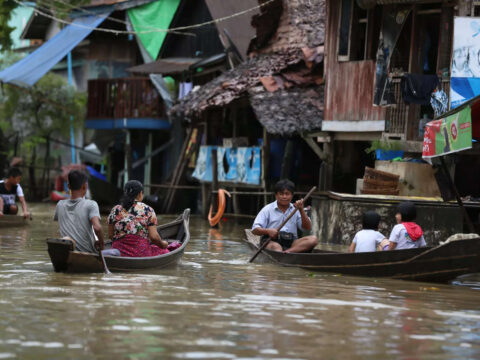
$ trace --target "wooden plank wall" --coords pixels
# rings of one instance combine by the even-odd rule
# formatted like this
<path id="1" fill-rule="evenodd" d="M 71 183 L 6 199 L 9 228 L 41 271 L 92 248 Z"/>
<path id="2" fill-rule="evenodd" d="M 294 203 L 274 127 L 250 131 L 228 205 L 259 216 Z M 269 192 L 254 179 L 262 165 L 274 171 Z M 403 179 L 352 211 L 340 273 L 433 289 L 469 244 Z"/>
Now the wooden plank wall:
<path id="1" fill-rule="evenodd" d="M 325 70 L 326 89 L 325 92 L 325 120 L 385 120 L 386 116 L 385 108 L 377 107 L 373 106 L 373 96 L 375 81 L 375 61 L 371 60 L 363 61 L 357 61 L 339 62 L 337 59 L 337 52 L 341 1 L 335 0 L 329 0 L 327 4 L 327 20 Z"/>

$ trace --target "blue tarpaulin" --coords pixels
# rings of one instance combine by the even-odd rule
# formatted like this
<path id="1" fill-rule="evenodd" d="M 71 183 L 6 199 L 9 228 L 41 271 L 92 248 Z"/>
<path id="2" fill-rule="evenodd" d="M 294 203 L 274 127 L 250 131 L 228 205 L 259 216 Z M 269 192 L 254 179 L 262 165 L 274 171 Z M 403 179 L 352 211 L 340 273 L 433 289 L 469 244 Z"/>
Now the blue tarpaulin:
<path id="1" fill-rule="evenodd" d="M 75 19 L 73 23 L 67 26 L 52 38 L 36 50 L 21 60 L 4 70 L 0 72 L 0 81 L 26 87 L 32 86 L 54 66 L 59 62 L 74 48 L 92 32 L 111 12 L 102 14 L 89 16 Z"/>

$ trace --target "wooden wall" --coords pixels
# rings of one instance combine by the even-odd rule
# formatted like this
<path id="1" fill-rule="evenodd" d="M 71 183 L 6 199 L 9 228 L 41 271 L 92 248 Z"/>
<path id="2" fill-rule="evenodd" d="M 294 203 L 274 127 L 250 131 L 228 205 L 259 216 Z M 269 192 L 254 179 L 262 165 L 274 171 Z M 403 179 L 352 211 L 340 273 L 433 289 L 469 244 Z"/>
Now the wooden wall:
<path id="1" fill-rule="evenodd" d="M 327 4 L 327 25 L 325 45 L 325 79 L 326 83 L 325 98 L 325 120 L 385 120 L 386 114 L 385 108 L 377 107 L 373 107 L 373 97 L 375 82 L 375 70 L 376 62 L 372 60 L 340 62 L 337 59 L 337 47 L 341 1 L 335 0 L 329 0 Z"/>

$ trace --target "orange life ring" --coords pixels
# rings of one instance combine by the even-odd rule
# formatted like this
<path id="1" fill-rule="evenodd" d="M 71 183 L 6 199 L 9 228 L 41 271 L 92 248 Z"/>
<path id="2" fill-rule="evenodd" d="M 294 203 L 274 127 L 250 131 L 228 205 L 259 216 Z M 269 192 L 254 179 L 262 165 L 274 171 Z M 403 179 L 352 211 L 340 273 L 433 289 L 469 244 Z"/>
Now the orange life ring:
<path id="1" fill-rule="evenodd" d="M 225 211 L 226 205 L 226 196 L 224 195 L 229 195 L 227 196 L 231 197 L 231 194 L 227 191 L 223 189 L 219 189 L 218 192 L 218 208 L 217 212 L 213 217 L 213 205 L 210 206 L 208 217 L 208 220 L 211 226 L 213 227 L 217 225 L 221 219 Z"/>

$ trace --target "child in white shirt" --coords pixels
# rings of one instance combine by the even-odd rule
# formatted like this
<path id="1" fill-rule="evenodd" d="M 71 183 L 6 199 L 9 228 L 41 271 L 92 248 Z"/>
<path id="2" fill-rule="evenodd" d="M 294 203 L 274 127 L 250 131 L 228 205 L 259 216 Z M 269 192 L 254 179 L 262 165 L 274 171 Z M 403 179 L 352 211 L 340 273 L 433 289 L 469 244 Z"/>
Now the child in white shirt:
<path id="1" fill-rule="evenodd" d="M 363 228 L 361 231 L 357 232 L 350 246 L 349 250 L 351 253 L 356 252 L 372 252 L 376 251 L 377 247 L 386 237 L 378 231 L 379 224 L 380 220 L 380 215 L 374 211 L 367 211 L 363 216 Z"/>

